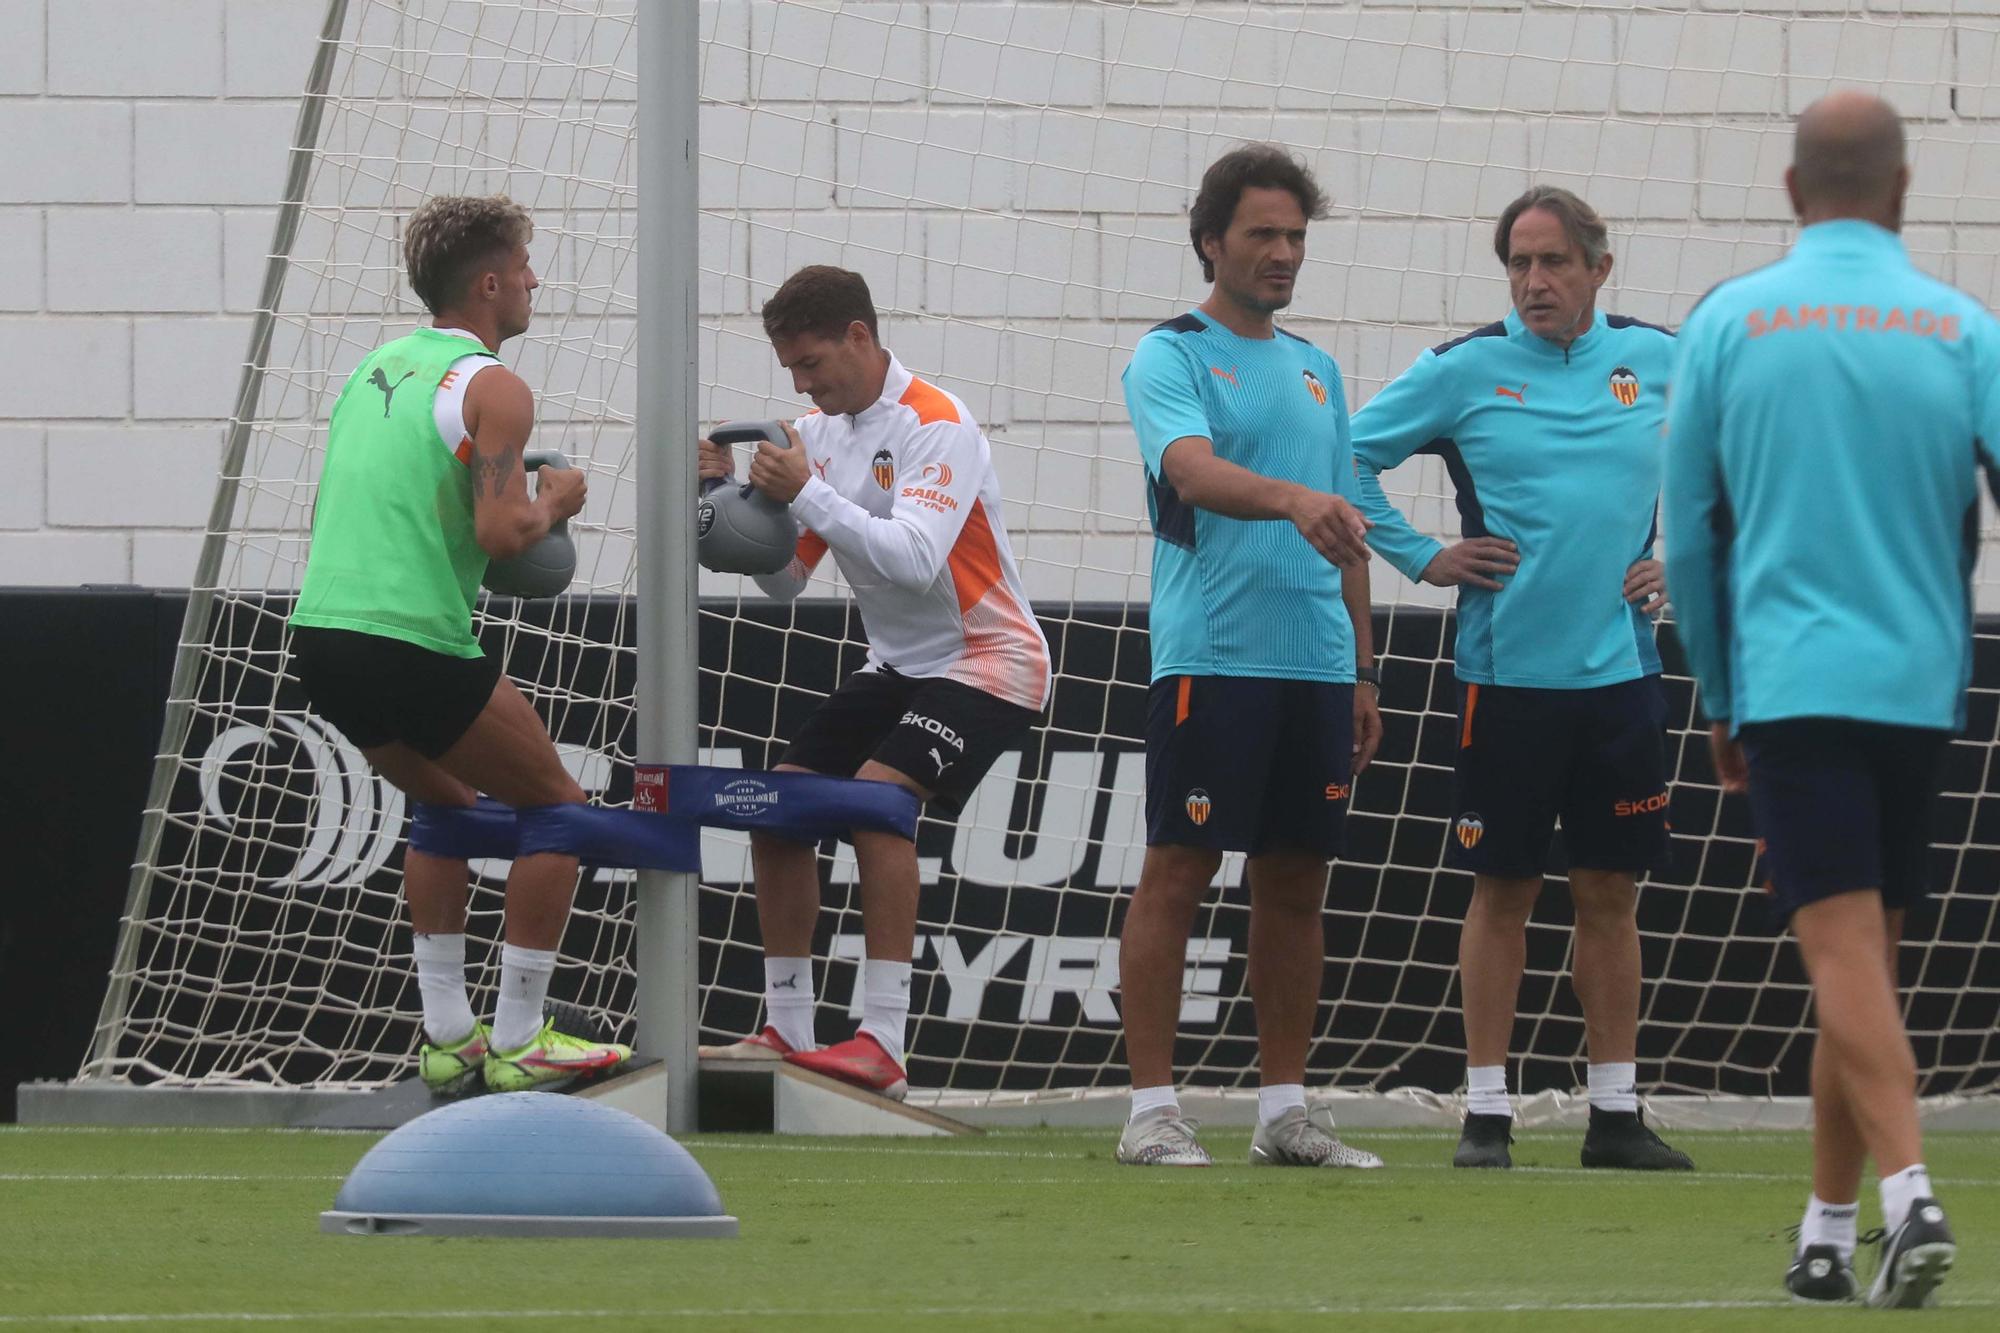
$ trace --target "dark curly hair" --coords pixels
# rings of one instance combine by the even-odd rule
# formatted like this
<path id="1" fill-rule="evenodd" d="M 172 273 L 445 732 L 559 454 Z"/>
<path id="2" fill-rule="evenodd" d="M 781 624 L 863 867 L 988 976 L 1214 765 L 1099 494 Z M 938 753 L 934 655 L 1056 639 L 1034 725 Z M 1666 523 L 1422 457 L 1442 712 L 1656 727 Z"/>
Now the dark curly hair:
<path id="1" fill-rule="evenodd" d="M 1326 218 L 1331 202 L 1304 162 L 1282 147 L 1267 142 L 1243 146 L 1223 155 L 1207 168 L 1189 215 L 1190 242 L 1201 264 L 1204 280 L 1214 281 L 1214 267 L 1201 247 L 1205 237 L 1225 235 L 1246 187 L 1280 189 L 1292 194 L 1309 220 Z"/>

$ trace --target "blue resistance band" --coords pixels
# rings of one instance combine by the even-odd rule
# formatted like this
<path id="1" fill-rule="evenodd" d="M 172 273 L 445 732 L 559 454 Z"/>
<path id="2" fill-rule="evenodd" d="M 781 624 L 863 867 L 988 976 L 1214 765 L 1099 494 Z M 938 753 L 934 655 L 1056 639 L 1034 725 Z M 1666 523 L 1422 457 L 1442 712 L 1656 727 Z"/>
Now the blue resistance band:
<path id="1" fill-rule="evenodd" d="M 805 841 L 814 841 L 858 828 L 883 831 L 914 841 L 920 804 L 915 794 L 896 784 L 806 773 L 744 770 L 693 765 L 669 765 L 664 808 L 669 815 L 710 826 L 753 831 L 764 830 Z"/>
<path id="2" fill-rule="evenodd" d="M 512 858 L 517 852 L 517 823 L 514 808 L 482 796 L 472 808 L 441 806 L 418 801 L 410 802 L 412 818 L 408 841 L 409 849 L 448 858 Z"/>
<path id="3" fill-rule="evenodd" d="M 802 841 L 814 841 L 856 828 L 876 829 L 914 840 L 919 804 L 914 794 L 893 784 L 817 775 L 669 765 L 664 813 L 598 807 L 577 803 L 515 809 L 483 797 L 470 809 L 412 802 L 411 849 L 451 858 L 507 858 L 544 852 L 566 852 L 589 864 L 625 868 L 699 872 L 700 866 L 699 827 L 704 825 L 742 830 L 760 830 Z"/>

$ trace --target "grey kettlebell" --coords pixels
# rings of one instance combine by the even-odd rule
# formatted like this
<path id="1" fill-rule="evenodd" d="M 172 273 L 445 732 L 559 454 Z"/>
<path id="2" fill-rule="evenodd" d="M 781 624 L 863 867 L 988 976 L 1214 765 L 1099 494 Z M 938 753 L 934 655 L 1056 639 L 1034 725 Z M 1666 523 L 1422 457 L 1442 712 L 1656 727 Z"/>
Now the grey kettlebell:
<path id="1" fill-rule="evenodd" d="M 702 483 L 702 496 L 697 508 L 697 554 L 700 565 L 714 572 L 757 575 L 774 574 L 785 568 L 795 554 L 799 531 L 788 506 L 767 497 L 746 482 L 733 485 L 723 478 L 709 478 Z M 708 437 L 713 443 L 726 447 L 769 440 L 780 447 L 791 447 L 781 423 L 773 421 L 730 422 L 717 426 Z"/>
<path id="2" fill-rule="evenodd" d="M 490 561 L 481 583 L 492 593 L 527 599 L 554 597 L 567 590 L 574 578 L 577 560 L 574 544 L 565 519 L 557 521 L 544 536 L 522 553 L 509 559 Z M 531 473 L 543 467 L 566 471 L 572 465 L 561 451 L 553 449 L 524 450 L 522 461 L 524 468 Z"/>

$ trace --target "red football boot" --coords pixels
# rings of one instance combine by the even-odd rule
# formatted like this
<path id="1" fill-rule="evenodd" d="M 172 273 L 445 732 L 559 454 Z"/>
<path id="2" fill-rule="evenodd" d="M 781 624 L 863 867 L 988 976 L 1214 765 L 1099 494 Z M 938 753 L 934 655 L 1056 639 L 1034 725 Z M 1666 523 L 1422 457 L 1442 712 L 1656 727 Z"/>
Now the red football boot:
<path id="1" fill-rule="evenodd" d="M 783 1057 L 789 1063 L 865 1089 L 900 1102 L 907 1096 L 908 1086 L 905 1070 L 883 1048 L 874 1037 L 864 1032 L 849 1040 L 813 1051 L 789 1053 Z"/>

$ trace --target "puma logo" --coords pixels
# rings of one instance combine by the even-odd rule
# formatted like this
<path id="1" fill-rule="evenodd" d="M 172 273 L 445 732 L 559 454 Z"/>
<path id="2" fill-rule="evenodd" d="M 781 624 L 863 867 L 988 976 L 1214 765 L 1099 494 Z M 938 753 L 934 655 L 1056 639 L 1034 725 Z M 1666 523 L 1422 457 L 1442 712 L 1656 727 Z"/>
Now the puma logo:
<path id="1" fill-rule="evenodd" d="M 1219 367 L 1211 366 L 1210 369 L 1212 374 L 1227 381 L 1234 387 L 1239 387 L 1237 379 L 1232 370 L 1225 370 Z"/>
<path id="2" fill-rule="evenodd" d="M 771 984 L 771 989 L 791 989 L 796 990 L 799 978 L 794 975 L 780 981 L 776 981 Z"/>
<path id="3" fill-rule="evenodd" d="M 1517 391 L 1503 386 L 1496 386 L 1496 396 L 1506 396 L 1524 404 L 1525 400 L 1524 394 L 1528 385 L 1524 382 Z"/>
<path id="4" fill-rule="evenodd" d="M 931 747 L 928 752 L 933 761 L 936 765 L 940 775 L 948 765 L 937 748 Z"/>
<path id="5" fill-rule="evenodd" d="M 382 368 L 378 365 L 371 374 L 370 382 L 384 394 L 384 403 L 383 418 L 390 416 L 390 408 L 394 394 L 403 382 L 415 374 L 414 370 L 408 371 L 393 385 L 389 384 Z"/>

